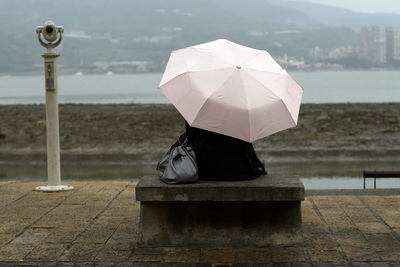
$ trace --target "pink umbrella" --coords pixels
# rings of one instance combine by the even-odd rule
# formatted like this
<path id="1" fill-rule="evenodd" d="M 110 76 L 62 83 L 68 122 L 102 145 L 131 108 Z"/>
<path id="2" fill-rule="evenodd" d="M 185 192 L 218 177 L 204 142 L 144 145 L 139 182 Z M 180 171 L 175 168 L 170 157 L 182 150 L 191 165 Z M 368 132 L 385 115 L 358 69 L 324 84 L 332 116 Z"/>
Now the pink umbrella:
<path id="1" fill-rule="evenodd" d="M 253 49 L 222 39 L 198 45 L 173 51 L 159 86 L 161 90 L 191 126 L 234 137 L 249 142 L 259 139 L 285 129 L 296 126 L 297 122 L 303 89 L 288 74 L 266 51 Z"/>

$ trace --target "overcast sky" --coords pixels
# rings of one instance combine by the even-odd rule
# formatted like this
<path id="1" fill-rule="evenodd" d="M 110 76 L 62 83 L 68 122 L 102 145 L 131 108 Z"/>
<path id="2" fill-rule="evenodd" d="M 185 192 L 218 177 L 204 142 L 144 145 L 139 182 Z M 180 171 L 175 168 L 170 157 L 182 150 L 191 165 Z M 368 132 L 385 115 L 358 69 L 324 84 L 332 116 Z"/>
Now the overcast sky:
<path id="1" fill-rule="evenodd" d="M 361 12 L 376 13 L 396 13 L 400 14 L 400 0 L 291 0 L 294 1 L 305 1 L 341 7 L 355 11 Z"/>

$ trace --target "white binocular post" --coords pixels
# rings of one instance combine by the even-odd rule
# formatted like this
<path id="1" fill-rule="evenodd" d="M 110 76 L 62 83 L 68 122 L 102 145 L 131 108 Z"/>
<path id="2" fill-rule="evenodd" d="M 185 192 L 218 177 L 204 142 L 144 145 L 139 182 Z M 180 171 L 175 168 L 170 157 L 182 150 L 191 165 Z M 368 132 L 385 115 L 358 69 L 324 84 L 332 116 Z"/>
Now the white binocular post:
<path id="1" fill-rule="evenodd" d="M 62 26 L 56 26 L 52 21 L 48 21 L 42 26 L 38 26 L 36 30 L 40 44 L 48 50 L 42 55 L 44 58 L 45 82 L 46 98 L 46 114 L 47 148 L 48 186 L 39 186 L 34 189 L 38 191 L 54 192 L 70 190 L 74 189 L 73 186 L 65 185 L 61 185 L 60 164 L 59 124 L 58 107 L 58 92 L 57 71 L 56 60 L 59 55 L 53 49 L 60 44 L 62 39 L 62 35 L 64 30 Z M 41 38 L 41 34 L 44 38 L 48 42 L 44 42 Z"/>

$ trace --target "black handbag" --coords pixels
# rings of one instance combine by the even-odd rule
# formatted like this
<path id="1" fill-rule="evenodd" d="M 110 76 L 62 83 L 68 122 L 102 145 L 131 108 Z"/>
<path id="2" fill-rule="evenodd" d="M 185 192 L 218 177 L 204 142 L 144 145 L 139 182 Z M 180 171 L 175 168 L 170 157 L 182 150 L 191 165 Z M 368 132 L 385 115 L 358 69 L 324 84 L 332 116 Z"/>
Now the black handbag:
<path id="1" fill-rule="evenodd" d="M 182 134 L 177 141 L 161 159 L 158 164 L 157 167 L 160 179 L 164 182 L 168 184 L 177 184 L 192 183 L 197 181 L 198 175 L 198 169 L 197 165 L 195 152 L 192 148 L 187 146 L 188 141 L 186 137 L 186 134 Z"/>

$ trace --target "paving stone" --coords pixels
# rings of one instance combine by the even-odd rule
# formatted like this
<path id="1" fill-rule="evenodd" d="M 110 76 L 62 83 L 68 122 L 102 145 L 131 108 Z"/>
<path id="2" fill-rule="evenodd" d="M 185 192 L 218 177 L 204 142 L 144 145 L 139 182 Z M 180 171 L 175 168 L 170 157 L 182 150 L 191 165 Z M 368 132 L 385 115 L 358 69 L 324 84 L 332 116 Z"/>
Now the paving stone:
<path id="1" fill-rule="evenodd" d="M 390 265 L 388 263 L 384 262 L 371 262 L 370 265 L 374 267 L 390 267 Z"/>
<path id="2" fill-rule="evenodd" d="M 136 240 L 115 240 L 109 239 L 105 246 L 106 249 L 120 250 L 124 251 L 122 250 L 128 251 L 126 250 L 133 251 L 136 245 Z"/>
<path id="3" fill-rule="evenodd" d="M 312 262 L 340 262 L 344 260 L 340 253 L 337 249 L 333 250 L 313 249 L 307 249 L 307 251 Z"/>
<path id="4" fill-rule="evenodd" d="M 292 265 L 290 266 L 295 267 L 310 267 L 311 265 L 310 263 L 304 262 L 295 262 L 290 264 Z"/>
<path id="5" fill-rule="evenodd" d="M 115 243 L 123 245 L 124 244 L 129 245 L 131 249 L 132 248 L 135 246 L 136 246 L 138 238 L 139 238 L 139 233 L 137 230 L 137 229 L 130 232 L 129 232 L 124 235 L 122 233 L 118 234 L 113 234 L 109 239 L 107 242 L 110 243 Z"/>
<path id="6" fill-rule="evenodd" d="M 77 266 L 94 266 L 97 264 L 93 262 L 74 262 L 74 265 Z"/>
<path id="7" fill-rule="evenodd" d="M 166 256 L 165 254 L 164 260 L 165 262 L 184 263 L 198 263 L 200 259 L 200 249 L 179 248 L 172 248 L 168 250 Z"/>
<path id="8" fill-rule="evenodd" d="M 128 215 L 132 215 L 134 213 L 135 209 L 135 207 L 131 206 L 133 207 L 119 206 L 113 205 L 108 209 L 106 210 L 104 214 L 105 216 L 120 217 L 124 217 Z"/>
<path id="9" fill-rule="evenodd" d="M 130 262 L 117 262 L 119 263 L 115 263 L 114 266 L 117 267 L 129 267 L 134 266 L 134 263 Z"/>
<path id="10" fill-rule="evenodd" d="M 361 267 L 370 266 L 370 263 L 366 262 L 360 262 L 354 261 L 350 263 L 354 266 Z"/>
<path id="11" fill-rule="evenodd" d="M 392 234 L 367 234 L 366 237 L 369 243 L 374 247 L 377 252 L 386 251 L 400 251 L 400 241 L 394 238 Z"/>
<path id="12" fill-rule="evenodd" d="M 258 248 L 260 249 L 254 248 L 246 248 L 242 249 L 238 249 L 236 253 L 237 257 L 237 263 L 272 263 L 272 259 L 270 251 L 268 248 Z"/>
<path id="13" fill-rule="evenodd" d="M 15 236 L 21 232 L 25 227 L 29 225 L 28 223 L 28 225 L 22 222 L 14 221 L 9 220 L 11 221 L 8 222 L 4 222 L 0 224 L 0 233 L 3 234 Z"/>
<path id="14" fill-rule="evenodd" d="M 163 256 L 161 255 L 152 255 L 138 254 L 134 254 L 130 256 L 129 261 L 132 262 L 150 262 L 148 263 L 157 262 L 161 262 L 163 258 Z M 134 266 L 136 266 L 135 264 Z"/>
<path id="15" fill-rule="evenodd" d="M 84 243 L 74 243 L 71 248 L 62 255 L 59 260 L 62 261 L 93 261 L 95 258 L 97 254 L 101 249 L 102 247 L 96 244 Z"/>
<path id="16" fill-rule="evenodd" d="M 176 263 L 172 265 L 174 266 L 172 267 L 196 267 L 197 265 L 198 264 L 186 263 Z"/>
<path id="17" fill-rule="evenodd" d="M 393 229 L 400 228 L 400 214 L 396 215 L 390 214 L 392 215 L 382 216 L 384 221 L 388 225 Z"/>
<path id="18" fill-rule="evenodd" d="M 4 245 L 5 245 L 10 242 L 10 241 L 14 239 L 14 235 L 12 234 L 2 234 L 0 231 L 0 248 Z"/>
<path id="19" fill-rule="evenodd" d="M 271 247 L 270 250 L 271 255 L 272 259 L 272 262 L 276 263 L 283 262 L 303 262 L 305 261 L 302 247 Z"/>
<path id="20" fill-rule="evenodd" d="M 358 206 L 356 207 L 350 206 L 352 207 L 343 206 L 344 209 L 348 217 L 355 223 L 365 223 L 378 222 L 380 221 L 363 206 L 359 207 Z"/>
<path id="21" fill-rule="evenodd" d="M 9 244 L 0 248 L 0 261 L 14 261 L 23 260 L 24 257 L 33 249 L 32 245 L 20 244 Z"/>
<path id="22" fill-rule="evenodd" d="M 200 263 L 230 263 L 234 262 L 234 253 L 232 249 L 233 248 L 202 248 L 200 254 Z"/>
<path id="23" fill-rule="evenodd" d="M 338 246 L 336 241 L 332 239 L 330 235 L 328 234 L 324 235 L 312 233 L 308 233 L 310 234 L 303 234 L 304 245 L 307 249 L 316 250 L 320 249 L 325 250 L 336 250 Z"/>
<path id="24" fill-rule="evenodd" d="M 339 196 L 335 197 L 335 202 L 340 206 L 344 207 L 359 208 L 364 207 L 357 197 L 350 195 L 342 195 L 344 196 Z"/>
<path id="25" fill-rule="evenodd" d="M 44 239 L 43 239 L 41 243 L 50 245 L 51 244 L 70 244 L 80 233 L 76 231 L 67 231 L 60 229 L 56 229 L 58 230 L 52 230 L 52 232 Z"/>
<path id="26" fill-rule="evenodd" d="M 167 249 L 162 247 L 148 247 L 150 248 L 144 247 L 136 247 L 134 250 L 134 254 L 141 255 L 163 255 L 167 253 Z"/>
<path id="27" fill-rule="evenodd" d="M 112 236 L 113 239 L 122 240 L 129 240 L 136 237 L 134 233 L 136 229 L 137 231 L 138 225 L 132 224 L 134 223 L 128 224 L 124 223 L 120 223 L 118 227 L 115 231 Z"/>
<path id="28" fill-rule="evenodd" d="M 86 226 L 91 219 L 92 218 L 85 217 L 81 214 L 64 215 L 62 216 L 56 214 L 50 213 L 35 224 L 34 227 L 39 228 L 48 228 L 52 229 L 61 227 L 65 229 L 69 229 L 73 230 L 77 227 L 81 226 L 82 225 Z"/>
<path id="29" fill-rule="evenodd" d="M 18 264 L 18 266 L 40 266 L 40 264 L 36 262 L 24 261 L 19 261 Z"/>
<path id="30" fill-rule="evenodd" d="M 58 261 L 57 266 L 73 266 L 76 265 L 72 262 L 59 262 Z"/>
<path id="31" fill-rule="evenodd" d="M 104 230 L 111 231 L 116 231 L 121 221 L 121 219 L 120 218 L 108 217 L 103 215 L 97 219 L 91 227 L 93 230 L 97 228 L 100 228 Z"/>
<path id="32" fill-rule="evenodd" d="M 66 248 L 67 247 L 63 244 L 50 244 L 52 245 L 44 244 L 39 244 L 39 245 L 35 247 L 31 250 L 29 254 L 27 254 L 24 258 L 25 260 L 36 261 L 56 261 L 62 254 Z"/>
<path id="33" fill-rule="evenodd" d="M 351 231 L 344 231 L 340 233 L 336 233 L 335 236 L 338 243 L 342 246 L 358 247 L 363 248 L 371 248 L 371 245 L 362 233 L 357 230 L 353 231 L 349 230 Z"/>
<path id="34" fill-rule="evenodd" d="M 52 262 L 41 261 L 40 264 L 40 266 L 47 267 L 57 266 L 57 262 L 52 261 Z"/>
<path id="35" fill-rule="evenodd" d="M 400 261 L 400 250 L 385 250 L 387 251 L 383 251 L 379 252 L 379 254 L 383 260 L 388 262 L 389 261 L 393 261 L 397 262 Z"/>
<path id="36" fill-rule="evenodd" d="M 82 233 L 76 241 L 77 242 L 86 242 L 98 244 L 105 244 L 110 237 L 112 236 L 113 232 L 112 230 L 103 229 L 103 231 L 97 231 L 89 230 Z"/>
<path id="37" fill-rule="evenodd" d="M 370 248 L 359 247 L 357 246 L 345 245 L 347 246 L 342 246 L 342 248 L 347 257 L 352 261 L 379 261 L 381 260 L 374 250 Z"/>
<path id="38" fill-rule="evenodd" d="M 0 207 L 4 207 L 8 205 L 18 199 L 31 192 L 32 192 L 34 187 L 32 183 L 27 184 L 21 183 L 9 183 L 5 184 L 1 184 L 0 189 L 0 196 L 2 196 L 0 200 Z"/>
<path id="39" fill-rule="evenodd" d="M 242 267 L 249 267 L 247 266 L 256 267 L 271 267 L 275 264 L 273 263 L 265 263 L 259 264 L 261 263 L 253 263 L 251 264 L 242 264 L 241 263 Z M 234 264 L 234 267 L 236 267 L 236 264 Z"/>
<path id="40" fill-rule="evenodd" d="M 349 217 L 347 217 L 346 213 L 341 210 L 333 209 L 331 210 L 321 210 L 321 214 L 328 225 L 330 230 L 334 233 L 339 233 L 346 229 L 352 228 L 357 229 Z"/>
<path id="41" fill-rule="evenodd" d="M 12 241 L 11 244 L 30 244 L 34 245 L 39 243 L 40 242 L 45 238 L 48 236 L 49 232 L 26 232 L 20 236 Z"/>
<path id="42" fill-rule="evenodd" d="M 313 266 L 323 267 L 324 266 L 331 266 L 331 263 L 327 262 L 320 262 L 316 261 L 318 262 L 312 262 Z"/>
<path id="43" fill-rule="evenodd" d="M 367 222 L 365 223 L 356 223 L 356 225 L 361 232 L 368 234 L 381 234 L 390 233 L 391 231 L 386 226 L 381 223 L 377 222 Z"/>
<path id="44" fill-rule="evenodd" d="M 343 196 L 333 196 L 335 197 L 329 196 L 313 196 L 312 198 L 314 202 L 320 209 L 327 208 L 336 208 L 339 206 L 338 201 L 339 203 L 339 199 Z M 332 199 L 335 199 L 335 201 L 332 201 Z"/>
<path id="45" fill-rule="evenodd" d="M 275 262 L 270 266 L 277 267 L 290 267 L 291 265 L 290 263 L 284 262 Z"/>
<path id="46" fill-rule="evenodd" d="M 328 229 L 316 212 L 313 208 L 313 207 L 310 201 L 310 198 L 306 198 L 302 203 L 301 212 L 302 210 L 302 225 L 303 223 L 302 229 L 303 233 L 327 233 Z"/>
<path id="47" fill-rule="evenodd" d="M 114 266 L 114 263 L 112 262 L 97 262 L 93 265 L 95 266 L 104 267 L 110 266 Z"/>
<path id="48" fill-rule="evenodd" d="M 369 206 L 373 209 L 375 213 L 379 215 L 391 228 L 400 228 L 400 210 L 392 207 L 394 206 L 390 203 L 399 203 L 400 201 L 398 197 L 394 196 L 389 196 L 378 198 L 380 197 L 372 196 L 364 196 L 360 198 Z"/>
<path id="49" fill-rule="evenodd" d="M 132 253 L 132 251 L 130 250 L 116 250 L 105 248 L 101 249 L 96 256 L 95 261 L 102 261 L 106 262 L 110 261 L 112 262 L 127 261 Z"/>
<path id="50" fill-rule="evenodd" d="M 331 265 L 334 266 L 348 266 L 350 265 L 346 262 L 332 262 Z"/>

